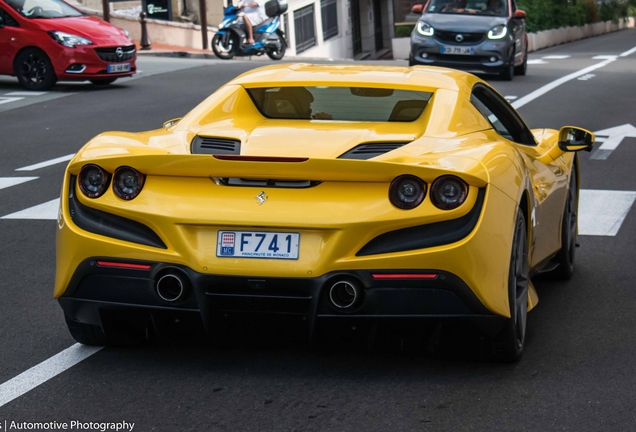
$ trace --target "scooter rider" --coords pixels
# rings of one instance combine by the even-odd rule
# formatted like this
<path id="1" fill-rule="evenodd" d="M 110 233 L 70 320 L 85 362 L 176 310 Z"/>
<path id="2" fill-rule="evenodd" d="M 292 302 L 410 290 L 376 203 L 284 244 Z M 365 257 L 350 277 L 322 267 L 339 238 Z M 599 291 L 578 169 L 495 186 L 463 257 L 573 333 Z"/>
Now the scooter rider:
<path id="1" fill-rule="evenodd" d="M 253 31 L 253 27 L 256 26 L 264 21 L 268 18 L 264 10 L 264 5 L 267 0 L 254 0 L 247 3 L 243 3 L 240 7 L 242 11 L 239 15 L 242 17 L 243 23 L 245 26 L 248 38 L 247 42 L 250 44 L 254 44 Z"/>

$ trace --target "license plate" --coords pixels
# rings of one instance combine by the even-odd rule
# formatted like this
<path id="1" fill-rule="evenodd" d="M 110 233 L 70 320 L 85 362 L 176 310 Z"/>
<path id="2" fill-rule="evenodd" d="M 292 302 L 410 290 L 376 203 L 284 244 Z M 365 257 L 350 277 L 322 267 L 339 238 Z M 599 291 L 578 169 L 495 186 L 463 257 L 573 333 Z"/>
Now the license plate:
<path id="1" fill-rule="evenodd" d="M 298 259 L 300 233 L 278 232 L 242 231 L 219 231 L 217 242 L 217 257 L 259 258 L 272 259 L 290 259 L 294 260 Z"/>
<path id="2" fill-rule="evenodd" d="M 450 54 L 469 55 L 473 55 L 475 50 L 471 47 L 460 47 L 446 46 L 442 46 L 441 49 L 441 53 L 444 54 Z"/>
<path id="3" fill-rule="evenodd" d="M 109 64 L 107 68 L 107 72 L 110 73 L 115 73 L 126 72 L 130 71 L 130 63 L 123 63 L 121 64 Z"/>

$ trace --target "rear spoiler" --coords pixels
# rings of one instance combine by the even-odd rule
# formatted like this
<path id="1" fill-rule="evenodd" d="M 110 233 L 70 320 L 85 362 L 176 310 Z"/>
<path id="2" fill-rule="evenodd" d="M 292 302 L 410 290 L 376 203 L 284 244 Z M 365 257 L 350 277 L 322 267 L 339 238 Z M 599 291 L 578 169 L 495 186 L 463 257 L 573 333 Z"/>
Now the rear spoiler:
<path id="1" fill-rule="evenodd" d="M 447 174 L 457 175 L 473 186 L 484 187 L 489 181 L 488 172 L 481 162 L 473 159 L 453 156 L 425 156 L 415 163 L 404 163 L 342 159 L 294 158 L 236 156 L 229 158 L 225 155 L 131 154 L 105 155 L 98 157 L 83 157 L 87 152 L 75 157 L 70 163 L 67 170 L 76 176 L 85 164 L 96 164 L 112 174 L 120 166 L 129 166 L 149 176 L 208 177 L 234 177 L 250 179 L 271 179 L 293 181 L 311 180 L 316 181 L 369 182 L 382 182 L 389 183 L 398 176 L 408 174 L 416 176 L 429 183 L 439 176 Z"/>

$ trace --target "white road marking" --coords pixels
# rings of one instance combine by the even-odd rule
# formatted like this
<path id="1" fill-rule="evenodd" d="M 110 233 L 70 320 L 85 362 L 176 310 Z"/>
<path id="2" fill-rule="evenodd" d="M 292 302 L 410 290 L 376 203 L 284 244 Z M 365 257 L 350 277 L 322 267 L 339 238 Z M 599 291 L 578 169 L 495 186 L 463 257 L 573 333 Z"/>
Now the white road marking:
<path id="1" fill-rule="evenodd" d="M 569 55 L 548 55 L 550 56 L 545 56 L 541 58 L 546 60 L 551 59 L 557 60 L 562 59 L 566 59 L 572 57 Z"/>
<path id="2" fill-rule="evenodd" d="M 624 52 L 619 55 L 621 57 L 625 57 L 630 55 L 636 52 L 636 47 L 634 47 L 629 50 Z"/>
<path id="3" fill-rule="evenodd" d="M 528 60 L 527 64 L 547 64 L 549 63 L 541 59 L 531 59 L 533 60 Z"/>
<path id="4" fill-rule="evenodd" d="M 592 59 L 599 60 L 615 59 L 619 57 L 618 55 L 598 55 L 593 57 L 592 58 Z"/>
<path id="5" fill-rule="evenodd" d="M 21 100 L 25 98 L 22 97 L 7 97 L 9 98 L 4 97 L 0 97 L 0 105 Z"/>
<path id="6" fill-rule="evenodd" d="M 570 74 L 560 78 L 545 85 L 523 97 L 515 101 L 512 105 L 515 109 L 519 108 L 539 97 L 559 86 L 563 84 L 607 65 L 616 60 L 617 59 L 608 59 L 604 61 Z"/>
<path id="7" fill-rule="evenodd" d="M 4 94 L 4 96 L 41 96 L 49 93 L 47 92 L 41 92 L 21 91 L 15 91 L 17 92 L 12 92 Z"/>
<path id="8" fill-rule="evenodd" d="M 517 99 L 518 97 L 519 96 L 507 95 L 503 97 L 505 98 L 505 99 L 510 101 L 513 100 Z"/>
<path id="9" fill-rule="evenodd" d="M 614 127 L 595 132 L 595 135 L 599 136 L 596 141 L 604 143 L 591 155 L 590 159 L 597 160 L 606 160 L 609 156 L 620 144 L 624 138 L 636 138 L 636 127 L 630 124 L 625 124 L 623 125 Z"/>
<path id="10" fill-rule="evenodd" d="M 40 220 L 57 220 L 59 211 L 59 198 L 56 199 L 10 214 L 1 217 L 0 219 L 17 219 Z"/>
<path id="11" fill-rule="evenodd" d="M 586 81 L 596 76 L 594 75 L 596 74 L 587 74 L 578 78 L 578 80 L 585 81 Z"/>
<path id="12" fill-rule="evenodd" d="M 31 171 L 50 166 L 71 160 L 74 154 L 70 154 L 68 155 L 49 160 L 17 169 L 14 171 Z"/>
<path id="13" fill-rule="evenodd" d="M 104 347 L 95 347 L 87 346 L 77 343 L 33 367 L 0 385 L 0 407 L 1 407 L 35 388 L 101 350 Z"/>
<path id="14" fill-rule="evenodd" d="M 2 189 L 6 188 L 27 182 L 33 180 L 38 179 L 38 177 L 0 177 L 0 189 Z"/>
<path id="15" fill-rule="evenodd" d="M 625 218 L 629 212 L 636 197 L 636 192 L 626 191 L 592 190 L 584 190 L 580 190 L 578 227 L 580 235 L 607 236 L 616 236 Z"/>

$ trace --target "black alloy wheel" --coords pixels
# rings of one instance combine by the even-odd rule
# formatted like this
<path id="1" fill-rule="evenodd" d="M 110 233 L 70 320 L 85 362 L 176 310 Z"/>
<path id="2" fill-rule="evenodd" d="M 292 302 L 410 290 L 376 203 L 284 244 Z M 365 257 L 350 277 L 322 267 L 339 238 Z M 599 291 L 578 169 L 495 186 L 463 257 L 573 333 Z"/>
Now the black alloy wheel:
<path id="1" fill-rule="evenodd" d="M 525 343 L 528 302 L 529 275 L 528 246 L 526 223 L 522 210 L 518 209 L 512 246 L 508 285 L 508 292 L 511 317 L 507 321 L 503 329 L 493 341 L 493 350 L 496 360 L 504 362 L 517 362 L 521 357 Z"/>
<path id="2" fill-rule="evenodd" d="M 279 34 L 276 33 L 270 37 L 275 37 L 279 40 L 275 48 L 273 47 L 269 47 L 266 52 L 269 58 L 273 60 L 280 60 L 284 57 L 286 50 L 286 46 L 284 41 Z"/>
<path id="3" fill-rule="evenodd" d="M 567 198 L 565 203 L 562 222 L 561 241 L 562 248 L 556 256 L 554 261 L 559 264 L 557 268 L 550 273 L 557 279 L 566 280 L 571 278 L 573 274 L 576 248 L 576 243 L 578 216 L 578 196 L 577 175 L 576 166 L 573 164 L 569 185 Z"/>
<path id="4" fill-rule="evenodd" d="M 117 78 L 105 78 L 103 79 L 94 79 L 90 80 L 91 83 L 97 86 L 106 86 L 111 84 L 117 80 Z"/>
<path id="5" fill-rule="evenodd" d="M 225 42 L 224 41 L 223 35 L 216 33 L 212 40 L 212 49 L 215 55 L 219 58 L 225 60 L 230 60 L 235 56 L 238 43 L 237 37 L 232 33 L 229 34 Z"/>
<path id="6" fill-rule="evenodd" d="M 25 89 L 32 90 L 48 90 L 57 82 L 57 78 L 50 60 L 44 52 L 36 48 L 28 48 L 20 53 L 16 58 L 14 62 L 14 72 L 20 83 Z"/>
<path id="7" fill-rule="evenodd" d="M 522 64 L 518 66 L 515 67 L 514 71 L 515 75 L 524 76 L 526 75 L 527 69 L 528 53 L 527 42 L 526 45 L 524 53 L 524 59 Z"/>

